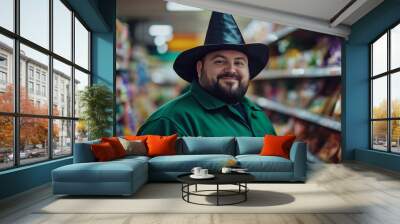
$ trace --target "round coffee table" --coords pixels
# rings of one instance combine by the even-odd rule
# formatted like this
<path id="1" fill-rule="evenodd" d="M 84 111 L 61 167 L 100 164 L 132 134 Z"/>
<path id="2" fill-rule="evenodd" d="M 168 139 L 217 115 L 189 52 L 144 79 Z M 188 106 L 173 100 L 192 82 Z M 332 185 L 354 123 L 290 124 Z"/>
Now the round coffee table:
<path id="1" fill-rule="evenodd" d="M 213 174 L 215 177 L 211 179 L 194 179 L 190 177 L 191 173 L 186 174 L 178 175 L 177 180 L 183 184 L 181 189 L 182 193 L 182 199 L 187 202 L 190 203 L 202 205 L 216 205 L 214 204 L 207 204 L 197 203 L 190 200 L 190 196 L 216 197 L 216 204 L 217 206 L 238 204 L 247 200 L 247 193 L 249 190 L 246 184 L 255 180 L 255 177 L 253 175 L 246 173 L 231 173 L 225 174 L 219 173 Z M 229 203 L 221 203 L 220 201 L 221 197 L 229 197 L 231 196 L 241 196 L 239 200 Z M 216 190 L 198 190 L 196 185 L 216 185 Z M 234 185 L 238 186 L 238 190 L 228 190 L 220 189 L 220 185 Z M 190 191 L 190 186 L 195 185 L 195 191 Z M 204 193 L 214 192 L 217 194 L 206 194 Z"/>

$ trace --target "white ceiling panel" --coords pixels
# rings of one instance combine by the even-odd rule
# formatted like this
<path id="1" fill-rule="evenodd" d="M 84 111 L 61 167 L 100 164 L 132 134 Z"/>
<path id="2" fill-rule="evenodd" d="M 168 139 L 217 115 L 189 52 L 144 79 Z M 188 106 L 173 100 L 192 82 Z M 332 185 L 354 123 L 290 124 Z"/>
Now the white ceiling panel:
<path id="1" fill-rule="evenodd" d="M 132 20 L 173 24 L 177 32 L 204 32 L 204 28 L 209 20 L 209 13 L 214 10 L 232 14 L 244 19 L 238 19 L 239 26 L 246 23 L 251 19 L 255 19 L 293 27 L 308 30 L 339 36 L 347 38 L 351 31 L 350 27 L 361 18 L 374 8 L 380 4 L 384 0 L 169 0 L 182 4 L 205 9 L 208 11 L 192 12 L 167 12 L 165 5 L 167 3 L 162 0 L 117 0 L 117 16 L 128 20 Z"/>
<path id="2" fill-rule="evenodd" d="M 238 3 L 248 5 L 285 12 L 321 19 L 328 21 L 337 13 L 351 1 L 349 0 L 246 0 L 227 0 L 225 1 Z"/>

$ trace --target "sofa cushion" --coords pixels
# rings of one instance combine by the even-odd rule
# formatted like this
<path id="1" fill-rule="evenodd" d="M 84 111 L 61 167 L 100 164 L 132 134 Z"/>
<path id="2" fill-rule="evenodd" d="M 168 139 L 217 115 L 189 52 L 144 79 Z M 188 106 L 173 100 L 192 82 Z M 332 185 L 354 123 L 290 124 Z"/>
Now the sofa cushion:
<path id="1" fill-rule="evenodd" d="M 250 155 L 239 155 L 235 157 L 238 161 L 241 168 L 247 168 L 249 172 L 292 172 L 293 170 L 293 165 L 292 161 L 289 160 L 282 157 L 274 156 L 270 156 Z"/>
<path id="2" fill-rule="evenodd" d="M 296 136 L 292 135 L 281 136 L 269 135 L 265 135 L 264 138 L 264 144 L 262 149 L 260 153 L 260 155 L 265 156 L 278 156 L 283 157 L 287 159 L 291 159 L 290 158 L 289 156 L 291 147 L 296 138 Z"/>
<path id="3" fill-rule="evenodd" d="M 137 155 L 146 156 L 147 154 L 147 150 L 145 142 L 140 140 L 127 140 L 123 138 L 118 138 L 121 144 L 125 150 L 126 151 L 126 155 Z"/>
<path id="4" fill-rule="evenodd" d="M 148 156 L 154 157 L 155 156 L 171 155 L 175 155 L 176 153 L 176 143 L 178 136 L 177 134 L 175 134 L 168 136 L 152 135 L 148 135 L 146 142 L 148 150 Z"/>
<path id="5" fill-rule="evenodd" d="M 148 136 L 147 135 L 141 136 L 137 136 L 131 135 L 129 136 L 123 136 L 124 139 L 132 141 L 135 140 L 146 141 L 146 140 Z"/>
<path id="6" fill-rule="evenodd" d="M 64 182 L 127 182 L 132 181 L 133 173 L 146 171 L 148 170 L 143 167 L 147 166 L 146 162 L 138 159 L 132 159 L 128 160 L 119 160 L 104 162 L 79 163 L 67 165 L 60 167 L 52 171 L 53 177 L 53 181 Z"/>
<path id="7" fill-rule="evenodd" d="M 234 155 L 235 151 L 235 141 L 234 137 L 182 137 L 179 145 L 178 146 L 178 154 L 192 155 L 207 154 L 219 154 Z"/>
<path id="8" fill-rule="evenodd" d="M 192 167 L 202 167 L 208 169 L 212 172 L 218 171 L 226 164 L 229 159 L 236 159 L 230 155 L 225 155 L 207 154 L 205 155 L 186 155 L 164 156 L 154 157 L 149 160 L 149 170 L 153 172 L 156 171 L 160 171 L 167 172 L 171 171 L 178 172 L 191 172 Z"/>
<path id="9" fill-rule="evenodd" d="M 104 137 L 100 140 L 103 142 L 107 142 L 110 143 L 110 144 L 114 150 L 115 154 L 117 158 L 121 158 L 125 156 L 126 156 L 126 152 L 124 148 L 120 142 L 118 138 L 119 137 Z"/>
<path id="10" fill-rule="evenodd" d="M 96 160 L 101 162 L 104 161 L 108 161 L 113 160 L 118 158 L 115 151 L 109 142 L 103 142 L 98 144 L 93 144 L 91 145 L 91 149 L 96 159 Z"/>
<path id="11" fill-rule="evenodd" d="M 237 141 L 236 148 L 236 155 L 251 154 L 258 154 L 260 153 L 264 143 L 264 138 L 262 137 L 236 137 L 236 143 Z"/>

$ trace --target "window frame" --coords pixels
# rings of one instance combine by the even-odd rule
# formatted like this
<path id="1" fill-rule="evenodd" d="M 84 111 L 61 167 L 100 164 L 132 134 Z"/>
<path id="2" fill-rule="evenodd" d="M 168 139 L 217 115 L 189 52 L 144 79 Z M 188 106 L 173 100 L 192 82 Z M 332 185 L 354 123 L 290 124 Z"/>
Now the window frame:
<path id="1" fill-rule="evenodd" d="M 0 26 L 0 34 L 13 40 L 14 47 L 12 54 L 13 60 L 12 69 L 14 81 L 14 108 L 13 112 L 4 112 L 0 111 L 0 116 L 9 117 L 13 118 L 13 152 L 14 156 L 13 166 L 0 168 L 0 172 L 21 167 L 45 162 L 51 160 L 73 156 L 75 139 L 75 130 L 76 122 L 80 118 L 75 116 L 75 108 L 72 106 L 70 116 L 53 115 L 53 58 L 71 67 L 71 90 L 72 94 L 71 105 L 74 105 L 76 95 L 74 86 L 75 78 L 75 68 L 89 76 L 88 86 L 92 86 L 92 66 L 91 55 L 92 45 L 91 41 L 92 35 L 92 31 L 80 16 L 72 8 L 65 0 L 59 0 L 71 13 L 70 24 L 71 22 L 71 59 L 67 59 L 53 51 L 53 25 L 54 21 L 53 14 L 53 0 L 48 0 L 49 6 L 49 45 L 48 49 L 39 45 L 20 35 L 20 0 L 13 0 L 14 19 L 14 32 Z M 20 108 L 20 87 L 21 83 L 20 76 L 20 43 L 48 56 L 48 78 L 45 89 L 48 93 L 44 92 L 48 98 L 48 111 L 46 115 L 21 113 Z M 43 118 L 47 119 L 48 125 L 47 147 L 48 153 L 47 158 L 36 162 L 21 164 L 20 153 L 20 118 Z M 71 121 L 71 153 L 67 155 L 57 156 L 52 155 L 54 151 L 53 142 L 53 123 L 58 120 L 67 121 Z M 88 70 L 75 63 L 75 18 L 81 23 L 88 32 Z M 36 69 L 33 70 L 33 79 L 30 79 L 30 75 L 28 71 L 31 66 L 27 62 L 26 82 L 31 80 L 35 84 L 40 83 L 42 87 L 41 71 L 39 74 L 39 79 L 36 83 Z M 43 97 L 42 94 L 37 95 Z"/>
<path id="2" fill-rule="evenodd" d="M 392 75 L 394 75 L 400 71 L 400 67 L 391 69 L 391 30 L 397 26 L 400 26 L 400 21 L 397 21 L 380 34 L 370 42 L 368 43 L 369 51 L 369 86 L 369 149 L 375 151 L 384 152 L 398 155 L 400 152 L 392 152 L 392 146 L 391 125 L 392 121 L 400 121 L 400 117 L 392 117 L 392 112 L 391 103 L 392 105 L 391 96 L 391 83 Z M 387 104 L 386 106 L 387 114 L 386 118 L 373 118 L 373 82 L 374 80 L 382 77 L 386 77 L 387 95 Z M 374 75 L 373 72 L 373 44 L 380 38 L 385 35 L 387 33 L 387 64 L 386 71 L 382 73 Z M 373 139 L 373 125 L 372 125 L 374 121 L 387 121 L 386 128 L 387 128 L 386 133 L 387 136 L 386 141 L 386 151 L 381 150 L 374 148 Z"/>

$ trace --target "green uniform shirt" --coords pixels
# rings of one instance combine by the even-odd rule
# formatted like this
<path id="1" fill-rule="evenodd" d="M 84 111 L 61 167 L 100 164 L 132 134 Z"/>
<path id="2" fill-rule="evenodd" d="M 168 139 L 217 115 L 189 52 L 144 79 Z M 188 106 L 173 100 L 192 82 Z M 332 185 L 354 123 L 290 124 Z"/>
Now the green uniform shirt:
<path id="1" fill-rule="evenodd" d="M 266 134 L 271 134 L 276 135 L 274 128 L 262 109 L 254 104 L 248 99 L 244 97 L 241 102 L 245 109 L 249 122 L 232 106 L 206 92 L 197 82 L 193 82 L 189 91 L 173 100 L 168 102 L 162 106 L 150 116 L 139 130 L 137 135 L 145 135 L 149 134 L 160 135 L 171 135 L 176 133 L 180 136 L 201 136 L 205 137 L 230 136 L 263 136 Z"/>

